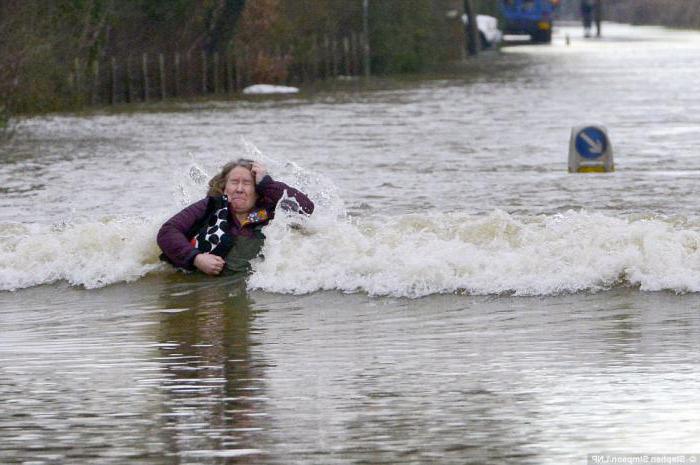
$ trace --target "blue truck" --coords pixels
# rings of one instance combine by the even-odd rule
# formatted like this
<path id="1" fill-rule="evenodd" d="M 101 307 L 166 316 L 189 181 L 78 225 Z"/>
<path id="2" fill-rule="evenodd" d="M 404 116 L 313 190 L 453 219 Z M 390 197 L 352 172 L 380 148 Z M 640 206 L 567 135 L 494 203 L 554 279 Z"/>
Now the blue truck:
<path id="1" fill-rule="evenodd" d="M 530 35 L 531 41 L 535 43 L 550 43 L 552 36 L 552 29 L 554 13 L 559 3 L 559 0 L 500 0 L 500 5 L 505 23 L 503 30 L 504 34 Z"/>

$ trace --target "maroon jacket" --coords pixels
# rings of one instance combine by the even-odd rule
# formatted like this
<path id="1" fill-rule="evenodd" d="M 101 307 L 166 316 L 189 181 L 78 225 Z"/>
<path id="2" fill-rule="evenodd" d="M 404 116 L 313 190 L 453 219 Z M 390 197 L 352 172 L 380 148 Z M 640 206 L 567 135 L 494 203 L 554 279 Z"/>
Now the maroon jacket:
<path id="1" fill-rule="evenodd" d="M 177 267 L 188 269 L 192 269 L 194 259 L 200 252 L 192 245 L 191 240 L 194 235 L 192 229 L 203 217 L 207 208 L 209 196 L 190 205 L 164 223 L 157 234 L 157 242 L 166 257 Z M 286 190 L 287 196 L 295 199 L 303 213 L 310 214 L 314 211 L 314 204 L 305 194 L 281 182 L 274 180 L 267 174 L 256 187 L 258 197 L 256 208 L 265 208 L 269 220 L 273 218 L 276 205 Z M 229 221 L 230 229 L 229 233 L 233 236 L 253 237 L 252 227 L 261 223 L 248 224 L 242 227 L 234 215 L 230 215 Z"/>

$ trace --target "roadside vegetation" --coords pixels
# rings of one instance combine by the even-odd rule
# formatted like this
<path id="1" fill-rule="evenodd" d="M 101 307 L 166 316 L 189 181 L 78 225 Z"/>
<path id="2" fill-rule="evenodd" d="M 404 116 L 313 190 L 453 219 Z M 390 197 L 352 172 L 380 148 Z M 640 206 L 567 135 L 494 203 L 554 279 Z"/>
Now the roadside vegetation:
<path id="1" fill-rule="evenodd" d="M 245 84 L 260 83 L 303 85 L 311 81 L 364 74 L 363 0 L 3 0 L 0 4 L 0 135 L 10 133 L 12 115 L 76 110 L 88 106 L 180 97 L 185 98 L 237 93 Z M 464 57 L 464 30 L 460 20 L 464 0 L 370 0 L 368 15 L 371 71 L 373 75 L 421 72 Z M 700 3 L 696 0 L 606 0 L 606 18 L 620 21 L 700 28 Z M 497 0 L 472 0 L 477 13 L 497 16 Z"/>
<path id="2" fill-rule="evenodd" d="M 170 75 L 175 61 L 182 74 L 191 73 L 187 66 L 205 73 L 197 93 L 218 92 L 218 81 L 210 76 L 215 73 L 222 74 L 221 83 L 230 91 L 248 83 L 288 83 L 333 77 L 350 71 L 360 74 L 361 59 L 349 64 L 348 56 L 359 57 L 364 45 L 362 0 L 2 0 L 0 7 L 0 133 L 10 126 L 10 116 L 79 109 L 87 105 L 148 100 L 149 86 L 157 86 L 159 58 L 162 77 L 167 70 L 170 88 L 177 84 Z M 458 18 L 445 13 L 461 9 L 463 0 L 369 0 L 369 31 L 372 74 L 415 73 L 460 57 L 464 43 Z M 495 4 L 492 0 L 476 0 L 478 12 L 494 13 Z M 186 82 L 176 95 L 193 96 L 191 82 Z M 139 73 L 152 78 L 139 88 L 132 82 Z M 322 51 L 325 55 L 313 65 L 309 57 Z M 109 96 L 109 86 L 120 91 L 119 100 Z M 163 83 L 161 97 L 175 93 Z M 227 72 L 228 56 L 236 68 Z M 143 60 L 150 68 L 144 71 Z"/>

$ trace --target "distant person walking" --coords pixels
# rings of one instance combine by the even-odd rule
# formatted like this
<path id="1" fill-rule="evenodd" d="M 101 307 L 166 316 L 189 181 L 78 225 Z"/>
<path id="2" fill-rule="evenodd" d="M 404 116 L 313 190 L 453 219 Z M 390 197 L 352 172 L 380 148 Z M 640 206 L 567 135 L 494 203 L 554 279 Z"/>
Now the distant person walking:
<path id="1" fill-rule="evenodd" d="M 584 37 L 589 38 L 591 35 L 591 30 L 593 21 L 594 5 L 593 0 L 581 0 L 581 12 L 583 24 L 584 32 Z"/>

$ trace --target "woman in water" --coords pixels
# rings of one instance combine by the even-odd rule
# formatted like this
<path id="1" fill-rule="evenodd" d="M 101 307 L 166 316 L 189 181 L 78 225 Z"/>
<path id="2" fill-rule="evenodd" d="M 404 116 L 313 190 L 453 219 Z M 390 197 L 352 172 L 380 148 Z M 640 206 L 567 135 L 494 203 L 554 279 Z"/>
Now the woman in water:
<path id="1" fill-rule="evenodd" d="M 280 207 L 308 214 L 313 212 L 314 204 L 305 194 L 281 182 L 272 180 L 262 162 L 240 159 L 224 166 L 221 171 L 210 180 L 207 197 L 187 207 L 164 223 L 157 234 L 157 242 L 163 253 L 160 257 L 179 268 L 190 270 L 197 269 L 208 275 L 218 275 L 224 272 L 242 273 L 251 270 L 249 261 L 259 255 L 265 238 L 261 230 L 274 216 L 275 208 L 286 191 L 289 200 L 281 203 Z"/>

